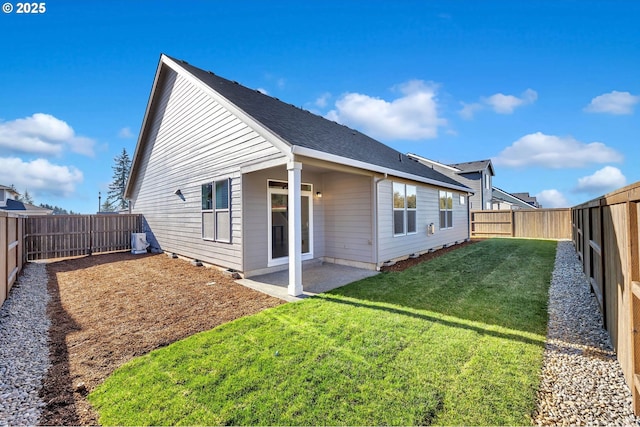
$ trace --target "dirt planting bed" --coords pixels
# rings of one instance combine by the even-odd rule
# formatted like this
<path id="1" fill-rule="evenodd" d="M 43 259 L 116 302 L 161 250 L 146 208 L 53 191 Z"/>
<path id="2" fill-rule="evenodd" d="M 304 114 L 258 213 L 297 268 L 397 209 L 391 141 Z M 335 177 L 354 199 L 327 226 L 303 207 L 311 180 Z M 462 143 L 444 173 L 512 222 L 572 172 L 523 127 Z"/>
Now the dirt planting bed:
<path id="1" fill-rule="evenodd" d="M 52 365 L 45 379 L 41 396 L 46 405 L 39 423 L 45 425 L 94 425 L 98 423 L 97 415 L 86 399 L 86 395 L 122 364 L 134 358 L 198 332 L 208 330 L 218 325 L 283 303 L 283 301 L 241 286 L 217 269 L 193 266 L 188 261 L 170 258 L 165 255 L 132 255 L 128 253 L 118 253 L 93 256 L 61 261 L 47 264 L 48 284 L 51 300 L 47 311 L 51 320 L 50 335 L 50 356 Z"/>

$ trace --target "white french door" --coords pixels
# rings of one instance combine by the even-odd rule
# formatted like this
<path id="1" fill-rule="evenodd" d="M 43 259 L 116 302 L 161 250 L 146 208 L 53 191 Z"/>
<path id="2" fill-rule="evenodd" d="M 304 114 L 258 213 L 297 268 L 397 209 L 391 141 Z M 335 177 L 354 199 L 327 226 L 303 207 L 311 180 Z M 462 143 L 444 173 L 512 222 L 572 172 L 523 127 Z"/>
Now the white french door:
<path id="1" fill-rule="evenodd" d="M 287 183 L 282 181 L 268 180 L 268 266 L 273 266 L 288 263 L 289 246 L 288 217 L 288 192 Z M 313 235 L 312 188 L 311 184 L 302 184 L 301 199 L 302 234 L 302 259 L 304 260 L 313 258 Z"/>

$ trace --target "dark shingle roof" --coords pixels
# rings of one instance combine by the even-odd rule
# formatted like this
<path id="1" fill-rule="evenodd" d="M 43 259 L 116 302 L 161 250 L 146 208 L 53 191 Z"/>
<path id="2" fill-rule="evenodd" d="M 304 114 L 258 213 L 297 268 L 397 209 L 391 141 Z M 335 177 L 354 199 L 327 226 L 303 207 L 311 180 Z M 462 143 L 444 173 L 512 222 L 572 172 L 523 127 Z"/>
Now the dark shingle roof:
<path id="1" fill-rule="evenodd" d="M 0 207 L 0 209 L 8 211 L 51 211 L 51 210 L 37 206 L 12 199 L 7 199 L 5 207 Z"/>
<path id="2" fill-rule="evenodd" d="M 343 157 L 422 177 L 458 187 L 467 188 L 464 185 L 414 160 L 384 144 L 362 133 L 262 93 L 193 66 L 183 61 L 172 58 L 193 75 L 256 120 L 276 134 L 289 144 Z"/>
<path id="3" fill-rule="evenodd" d="M 477 161 L 467 162 L 452 164 L 448 165 L 459 169 L 463 172 L 475 172 L 484 170 L 486 167 L 491 165 L 491 160 L 481 160 Z M 491 166 L 491 171 L 493 174 L 493 170 Z"/>

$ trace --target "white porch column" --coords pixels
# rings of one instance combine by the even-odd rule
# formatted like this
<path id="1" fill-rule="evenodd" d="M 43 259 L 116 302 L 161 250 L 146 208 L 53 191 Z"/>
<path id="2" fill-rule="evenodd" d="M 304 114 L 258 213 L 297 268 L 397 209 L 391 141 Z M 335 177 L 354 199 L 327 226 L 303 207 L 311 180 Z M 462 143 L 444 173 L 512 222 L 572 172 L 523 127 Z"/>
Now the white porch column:
<path id="1" fill-rule="evenodd" d="M 302 229 L 301 206 L 301 175 L 302 163 L 298 162 L 287 162 L 288 178 L 288 227 L 289 261 L 289 278 L 288 291 L 289 295 L 296 296 L 302 295 L 303 291 L 302 280 Z"/>

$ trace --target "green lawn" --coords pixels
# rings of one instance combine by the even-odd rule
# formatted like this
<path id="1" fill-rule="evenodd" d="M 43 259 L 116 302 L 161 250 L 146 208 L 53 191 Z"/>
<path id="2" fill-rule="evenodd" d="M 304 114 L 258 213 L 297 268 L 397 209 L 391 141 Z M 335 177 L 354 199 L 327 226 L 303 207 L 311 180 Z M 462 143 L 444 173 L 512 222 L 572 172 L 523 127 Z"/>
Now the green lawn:
<path id="1" fill-rule="evenodd" d="M 115 425 L 464 425 L 528 425 L 534 408 L 546 332 L 548 289 L 554 262 L 556 243 L 550 241 L 493 239 L 464 247 L 400 273 L 383 273 L 320 296 L 266 310 L 172 344 L 125 364 L 88 397 L 99 412 L 101 424 Z"/>

